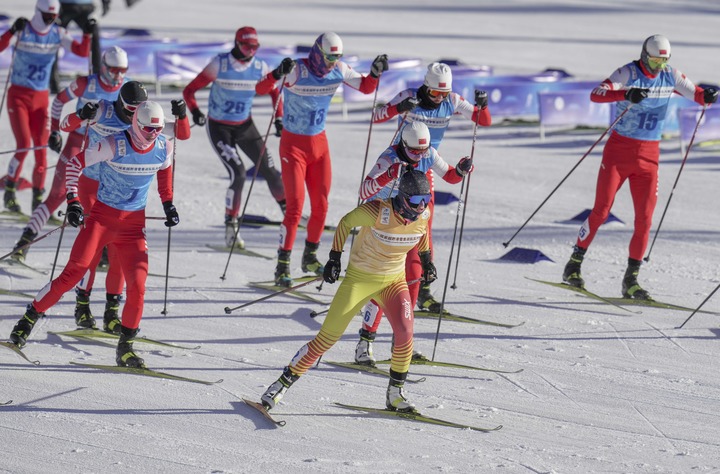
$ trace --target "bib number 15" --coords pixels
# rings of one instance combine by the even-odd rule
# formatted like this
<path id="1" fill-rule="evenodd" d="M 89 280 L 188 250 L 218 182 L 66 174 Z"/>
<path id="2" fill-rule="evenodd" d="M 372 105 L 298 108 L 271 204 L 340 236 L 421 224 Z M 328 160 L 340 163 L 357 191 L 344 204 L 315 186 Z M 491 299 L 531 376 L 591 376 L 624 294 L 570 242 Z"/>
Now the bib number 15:
<path id="1" fill-rule="evenodd" d="M 652 113 L 640 113 L 639 116 L 640 120 L 638 128 L 648 130 L 653 130 L 657 127 L 658 121 L 658 114 Z"/>

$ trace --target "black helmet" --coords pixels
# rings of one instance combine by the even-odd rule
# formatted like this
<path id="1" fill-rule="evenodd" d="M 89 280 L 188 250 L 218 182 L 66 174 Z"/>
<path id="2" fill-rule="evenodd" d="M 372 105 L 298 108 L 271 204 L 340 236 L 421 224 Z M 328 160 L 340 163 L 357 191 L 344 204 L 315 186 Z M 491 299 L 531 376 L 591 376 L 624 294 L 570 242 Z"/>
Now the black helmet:
<path id="1" fill-rule="evenodd" d="M 411 221 L 415 221 L 428 205 L 431 198 L 431 191 L 429 182 L 424 172 L 417 170 L 410 170 L 403 174 L 399 182 L 398 191 L 397 195 L 393 198 L 393 204 L 394 210 L 404 218 Z"/>
<path id="2" fill-rule="evenodd" d="M 120 117 L 128 123 L 130 123 L 132 116 L 139 105 L 143 102 L 147 101 L 148 95 L 146 90 L 143 84 L 137 81 L 129 81 L 121 87 L 116 104 L 116 111 Z"/>

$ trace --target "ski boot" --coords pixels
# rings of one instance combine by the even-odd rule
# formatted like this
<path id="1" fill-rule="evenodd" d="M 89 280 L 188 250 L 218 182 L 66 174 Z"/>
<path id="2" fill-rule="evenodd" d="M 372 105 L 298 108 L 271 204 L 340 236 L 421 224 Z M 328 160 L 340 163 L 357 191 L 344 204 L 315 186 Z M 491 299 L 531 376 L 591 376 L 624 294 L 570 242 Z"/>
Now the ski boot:
<path id="1" fill-rule="evenodd" d="M 36 233 L 26 226 L 21 236 L 21 237 L 15 245 L 14 252 L 11 256 L 12 259 L 17 261 L 24 262 L 26 255 L 29 250 L 29 246 L 24 245 L 31 243 L 37 236 L 37 233 Z M 24 248 L 20 248 L 24 246 L 26 246 Z"/>
<path id="2" fill-rule="evenodd" d="M 562 277 L 564 282 L 571 286 L 579 288 L 584 288 L 584 281 L 581 275 L 581 265 L 587 250 L 577 246 L 574 246 L 571 256 L 564 269 L 563 275 Z"/>
<path id="3" fill-rule="evenodd" d="M 390 379 L 386 395 L 386 406 L 388 410 L 401 412 L 410 413 L 415 411 L 415 405 L 408 401 L 404 394 L 403 388 L 405 380 L 407 376 L 407 372 L 403 373 L 396 372 L 391 369 L 390 372 Z"/>
<path id="4" fill-rule="evenodd" d="M 282 374 L 279 379 L 269 386 L 261 397 L 261 402 L 265 409 L 269 411 L 281 400 L 288 389 L 293 383 L 299 379 L 299 376 L 292 373 L 290 367 L 285 367 Z"/>
<path id="5" fill-rule="evenodd" d="M 420 288 L 418 295 L 417 303 L 417 307 L 422 310 L 425 310 L 430 312 L 439 313 L 442 305 L 433 296 L 430 291 L 430 283 L 423 283 Z"/>
<path id="6" fill-rule="evenodd" d="M 642 261 L 628 258 L 628 266 L 625 273 L 622 284 L 622 292 L 623 298 L 653 301 L 653 299 L 646 290 L 643 289 L 638 283 L 637 278 Z"/>
<path id="7" fill-rule="evenodd" d="M 277 286 L 289 288 L 293 285 L 293 281 L 290 276 L 290 260 L 291 250 L 278 250 L 278 260 L 275 272 L 275 285 Z"/>
<path id="8" fill-rule="evenodd" d="M 22 318 L 17 323 L 14 327 L 10 335 L 10 341 L 21 349 L 24 346 L 35 324 L 39 318 L 44 316 L 44 314 L 37 311 L 31 303 L 27 305 L 26 311 Z"/>
<path id="9" fill-rule="evenodd" d="M 120 294 L 107 294 L 107 298 L 103 321 L 103 330 L 108 333 L 119 335 L 121 330 L 121 321 L 119 318 L 119 304 Z"/>
<path id="10" fill-rule="evenodd" d="M 77 327 L 91 329 L 96 329 L 96 322 L 91 312 L 90 303 L 90 291 L 87 291 L 76 288 L 76 306 L 74 314 Z"/>
<path id="11" fill-rule="evenodd" d="M 32 191 L 32 195 L 31 208 L 33 212 L 43 201 L 43 198 L 45 190 L 46 189 L 40 188 L 33 188 Z"/>
<path id="12" fill-rule="evenodd" d="M 233 217 L 229 215 L 225 215 L 225 243 L 228 248 L 232 247 L 234 242 L 235 247 L 239 249 L 245 249 L 245 243 L 239 233 L 238 227 L 238 223 L 237 218 Z"/>
<path id="13" fill-rule="evenodd" d="M 16 197 L 16 183 L 7 178 L 5 185 L 4 198 L 4 206 L 8 211 L 17 213 L 21 213 L 21 209 Z"/>
<path id="14" fill-rule="evenodd" d="M 319 247 L 319 243 L 311 243 L 306 241 L 301 263 L 301 271 L 308 273 L 313 273 L 317 275 L 322 276 L 324 272 L 324 265 L 319 262 L 317 258 L 317 251 Z"/>
<path id="15" fill-rule="evenodd" d="M 376 360 L 373 353 L 373 343 L 377 334 L 363 329 L 359 330 L 360 338 L 355 351 L 355 362 L 360 365 L 372 366 L 376 366 Z"/>
<path id="16" fill-rule="evenodd" d="M 120 335 L 116 352 L 116 362 L 118 366 L 122 367 L 145 368 L 144 360 L 135 354 L 133 350 L 133 346 L 134 338 L 139 331 L 139 328 L 131 329 L 121 325 Z"/>

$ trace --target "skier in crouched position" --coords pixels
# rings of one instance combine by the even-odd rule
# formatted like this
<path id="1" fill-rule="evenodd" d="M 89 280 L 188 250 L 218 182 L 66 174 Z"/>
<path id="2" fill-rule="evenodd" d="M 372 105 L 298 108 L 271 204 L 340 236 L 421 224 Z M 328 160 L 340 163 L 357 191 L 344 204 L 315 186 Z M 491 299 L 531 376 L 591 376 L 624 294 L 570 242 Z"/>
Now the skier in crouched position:
<path id="1" fill-rule="evenodd" d="M 594 238 L 600 225 L 605 221 L 612 207 L 617 192 L 625 181 L 629 182 L 635 212 L 634 229 L 630 242 L 628 264 L 622 283 L 622 297 L 644 300 L 652 300 L 650 294 L 639 285 L 637 278 L 647 245 L 652 222 L 652 217 L 657 201 L 660 143 L 669 101 L 673 94 L 677 93 L 701 105 L 716 103 L 719 91 L 714 87 L 702 88 L 695 85 L 680 71 L 668 65 L 672 47 L 666 36 L 654 35 L 644 41 L 640 59 L 620 67 L 590 93 L 592 102 L 617 102 L 617 114 L 624 114 L 612 132 L 604 148 L 602 162 L 598 174 L 595 201 L 592 211 L 580 228 L 573 252 L 564 269 L 563 279 L 568 285 L 584 288 L 584 281 L 581 275 L 581 266 L 586 252 Z"/>
<path id="2" fill-rule="evenodd" d="M 138 332 L 143 310 L 145 286 L 148 270 L 147 242 L 145 236 L 145 211 L 148 189 L 157 174 L 158 188 L 166 217 L 165 226 L 172 227 L 179 223 L 178 212 L 173 204 L 172 171 L 173 143 L 160 134 L 165 122 L 164 112 L 158 103 L 147 101 L 139 105 L 133 116 L 131 129 L 108 136 L 68 161 L 66 172 L 67 202 L 67 220 L 73 227 L 83 226 L 74 242 L 68 263 L 62 273 L 40 291 L 11 332 L 10 341 L 20 347 L 24 346 L 37 320 L 83 277 L 94 258 L 105 245 L 112 244 L 119 250 L 123 272 L 127 281 L 127 300 L 122 313 L 122 322 L 115 360 L 119 366 L 144 367 L 144 361 L 133 352 L 133 340 Z M 78 178 L 83 167 L 102 162 L 98 198 L 86 220 L 77 193 Z"/>
<path id="3" fill-rule="evenodd" d="M 405 173 L 400 180 L 398 194 L 393 198 L 372 201 L 362 204 L 342 218 L 337 228 L 329 258 L 324 268 L 324 280 L 332 284 L 340 277 L 342 249 L 353 226 L 361 228 L 352 248 L 346 274 L 331 304 L 326 318 L 317 336 L 298 351 L 277 381 L 270 385 L 260 400 L 268 411 L 275 406 L 294 382 L 311 368 L 321 356 L 337 342 L 358 310 L 372 297 L 384 310 L 393 329 L 395 343 L 393 348 L 386 402 L 387 409 L 410 412 L 416 407 L 404 397 L 403 389 L 412 357 L 414 315 L 405 275 L 405 259 L 407 252 L 417 245 L 422 263 L 424 280 L 431 281 L 437 278 L 437 272 L 431 260 L 427 231 L 429 216 L 430 186 L 424 172 L 413 170 Z"/>

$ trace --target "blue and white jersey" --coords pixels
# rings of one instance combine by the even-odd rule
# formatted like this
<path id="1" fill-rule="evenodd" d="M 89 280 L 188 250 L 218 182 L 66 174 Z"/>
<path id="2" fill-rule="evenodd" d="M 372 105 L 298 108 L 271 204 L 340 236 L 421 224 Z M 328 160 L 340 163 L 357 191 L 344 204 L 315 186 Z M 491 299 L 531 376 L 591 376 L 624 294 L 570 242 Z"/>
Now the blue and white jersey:
<path id="1" fill-rule="evenodd" d="M 213 60 L 218 62 L 217 69 L 217 75 L 212 85 L 209 97 L 208 116 L 214 120 L 228 122 L 244 122 L 250 117 L 252 104 L 255 94 L 255 85 L 267 72 L 267 66 L 264 61 L 254 58 L 248 62 L 241 62 L 234 59 L 230 53 L 222 53 Z"/>
<path id="2" fill-rule="evenodd" d="M 283 125 L 289 132 L 300 135 L 313 136 L 323 132 L 325 128 L 326 116 L 333 96 L 340 85 L 344 80 L 344 75 L 339 64 L 324 77 L 317 77 L 311 73 L 303 61 L 295 60 L 297 80 L 291 84 L 286 83 L 284 90 L 284 108 Z"/>
<path id="3" fill-rule="evenodd" d="M 98 100 L 98 109 L 94 122 L 90 124 L 90 129 L 88 133 L 88 148 L 94 145 L 103 138 L 129 129 L 132 125 L 123 121 L 116 114 L 114 105 L 114 101 L 103 99 Z M 96 181 L 100 181 L 100 163 L 84 168 L 82 174 L 88 178 Z"/>
<path id="4" fill-rule="evenodd" d="M 77 98 L 76 111 L 77 113 L 89 102 L 98 103 L 102 100 L 113 102 L 117 99 L 120 91 L 120 87 L 110 91 L 105 90 L 100 83 L 100 79 L 96 73 L 91 75 L 87 76 L 87 82 L 85 90 L 82 95 Z M 75 132 L 84 135 L 85 133 L 85 126 L 80 126 Z M 122 84 L 124 84 L 129 80 L 125 78 Z M 95 141 L 99 140 L 99 136 Z"/>
<path id="5" fill-rule="evenodd" d="M 455 92 L 451 92 L 440 104 L 436 109 L 426 109 L 419 106 L 408 112 L 405 118 L 405 126 L 409 123 L 417 121 L 425 123 L 429 129 L 431 140 L 431 146 L 437 150 L 440 146 L 441 142 L 453 116 L 458 113 L 471 121 L 475 109 L 474 105 Z M 392 99 L 388 103 L 388 105 L 396 105 L 409 97 L 417 98 L 417 88 L 409 88 L 399 93 Z M 393 144 L 400 143 L 402 129 L 395 138 Z M 398 126 L 403 125 L 403 114 L 398 115 Z"/>
<path id="6" fill-rule="evenodd" d="M 112 159 L 105 161 L 100 161 L 100 184 L 97 196 L 99 201 L 116 209 L 128 211 L 143 210 L 146 206 L 149 187 L 158 171 L 169 167 L 172 163 L 171 155 L 166 148 L 168 144 L 164 136 L 160 135 L 155 141 L 153 149 L 145 153 L 136 152 L 131 145 L 129 140 L 125 133 L 121 132 L 108 137 L 96 145 L 97 150 L 109 144 L 114 153 Z"/>
<path id="7" fill-rule="evenodd" d="M 676 91 L 690 100 L 694 100 L 695 86 L 686 76 L 676 69 L 668 66 L 654 77 L 647 77 L 636 62 L 632 62 L 616 70 L 607 80 L 612 90 L 620 90 L 634 88 L 649 88 L 648 97 L 637 104 L 633 104 L 629 101 L 618 101 L 617 106 L 617 115 L 622 114 L 625 110 L 629 109 L 620 121 L 615 126 L 614 133 L 633 139 L 649 141 L 657 141 L 661 139 L 670 98 Z"/>
<path id="8" fill-rule="evenodd" d="M 447 172 L 449 168 L 448 164 L 437 152 L 433 147 L 430 147 L 425 157 L 420 159 L 414 169 L 426 173 L 431 169 L 440 176 L 444 176 Z M 366 177 L 374 179 L 386 172 L 393 163 L 408 163 L 400 159 L 397 151 L 398 145 L 388 147 L 379 157 L 375 164 Z M 367 198 L 367 202 L 378 199 L 385 199 L 396 196 L 398 192 L 398 180 L 392 180 L 372 196 Z"/>
<path id="9" fill-rule="evenodd" d="M 28 24 L 22 32 L 18 41 L 15 46 L 16 50 L 12 67 L 11 84 L 20 86 L 35 90 L 48 90 L 52 66 L 56 59 L 56 54 L 61 44 L 62 39 L 61 28 L 54 23 L 46 34 L 39 34 Z"/>

